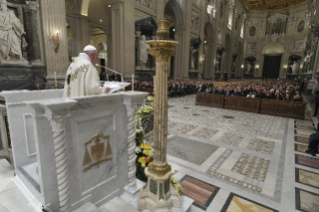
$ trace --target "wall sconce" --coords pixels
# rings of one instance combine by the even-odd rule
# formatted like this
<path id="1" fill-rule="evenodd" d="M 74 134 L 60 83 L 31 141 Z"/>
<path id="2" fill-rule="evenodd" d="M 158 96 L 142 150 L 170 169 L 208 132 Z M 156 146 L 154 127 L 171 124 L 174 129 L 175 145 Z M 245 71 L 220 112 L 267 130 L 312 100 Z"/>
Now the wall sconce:
<path id="1" fill-rule="evenodd" d="M 60 43 L 59 38 L 59 31 L 57 31 L 56 34 L 52 34 L 51 37 L 51 41 L 56 45 L 55 52 L 58 53 L 59 49 L 59 41 Z"/>
<path id="2" fill-rule="evenodd" d="M 284 72 L 288 71 L 287 70 L 287 65 L 284 65 Z"/>
<path id="3" fill-rule="evenodd" d="M 258 63 L 255 67 L 256 71 L 260 70 L 259 69 L 259 65 Z"/>
<path id="4" fill-rule="evenodd" d="M 207 42 L 207 40 L 204 40 L 204 44 L 208 43 Z"/>
<path id="5" fill-rule="evenodd" d="M 241 70 L 244 71 L 244 65 L 242 63 L 241 68 Z"/>

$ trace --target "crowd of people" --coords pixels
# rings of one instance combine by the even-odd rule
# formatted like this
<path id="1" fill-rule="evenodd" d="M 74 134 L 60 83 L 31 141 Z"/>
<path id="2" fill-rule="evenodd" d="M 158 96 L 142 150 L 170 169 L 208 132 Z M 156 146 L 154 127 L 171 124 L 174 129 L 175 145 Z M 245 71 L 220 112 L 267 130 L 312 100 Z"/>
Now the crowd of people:
<path id="1" fill-rule="evenodd" d="M 175 97 L 192 94 L 199 93 L 215 94 L 227 96 L 240 96 L 250 98 L 259 98 L 280 100 L 289 101 L 302 102 L 301 93 L 302 89 L 306 86 L 306 82 L 295 79 L 294 80 L 282 79 L 259 79 L 240 83 L 232 82 L 224 86 L 214 86 L 214 81 L 210 80 L 168 80 L 168 92 L 170 97 Z M 153 81 L 144 81 L 142 82 L 135 82 L 135 87 L 146 88 L 153 88 Z"/>

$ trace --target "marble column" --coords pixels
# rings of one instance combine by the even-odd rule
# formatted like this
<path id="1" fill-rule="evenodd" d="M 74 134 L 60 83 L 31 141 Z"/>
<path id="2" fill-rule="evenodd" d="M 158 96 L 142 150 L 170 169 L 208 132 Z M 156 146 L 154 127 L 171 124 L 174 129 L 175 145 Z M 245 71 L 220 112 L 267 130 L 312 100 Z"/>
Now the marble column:
<path id="1" fill-rule="evenodd" d="M 169 36 L 168 21 L 164 20 L 160 20 L 158 23 L 158 29 L 157 33 L 159 40 L 154 40 L 146 42 L 152 47 L 149 53 L 156 58 L 156 84 L 154 104 L 155 105 L 154 120 L 154 158 L 153 165 L 145 169 L 145 173 L 148 178 L 147 185 L 143 188 L 138 197 L 138 209 L 141 211 L 147 209 L 153 212 L 158 211 L 169 212 L 171 207 L 181 207 L 181 200 L 176 187 L 171 184 L 171 176 L 174 172 L 170 165 L 168 164 L 166 159 L 167 151 L 167 124 L 168 118 L 167 79 L 169 62 L 169 58 L 175 54 L 174 47 L 178 45 L 178 42 L 166 40 Z"/>
<path id="2" fill-rule="evenodd" d="M 204 74 L 205 78 L 209 78 L 213 76 L 214 60 L 212 59 L 213 57 L 213 40 L 207 40 L 206 46 L 205 61 L 204 59 L 205 67 L 205 72 Z"/>
<path id="3" fill-rule="evenodd" d="M 56 72 L 60 84 L 64 83 L 66 72 L 69 65 L 68 49 L 67 34 L 66 21 L 66 17 L 65 0 L 42 0 L 39 1 L 40 13 L 41 27 L 39 31 L 43 40 L 43 48 L 42 48 L 45 58 L 44 60 L 45 62 L 47 74 L 47 78 L 50 82 L 54 81 L 54 73 Z M 59 38 L 59 48 L 58 52 L 55 52 L 56 45 L 51 41 L 51 35 L 57 35 L 57 31 Z"/>
<path id="4" fill-rule="evenodd" d="M 67 154 L 66 144 L 65 131 L 65 118 L 63 117 L 54 117 L 50 120 L 51 124 L 53 133 L 54 143 L 55 156 L 56 166 L 57 178 L 58 186 L 58 190 L 60 206 L 60 211 L 71 211 L 70 194 L 70 188 L 68 171 Z"/>

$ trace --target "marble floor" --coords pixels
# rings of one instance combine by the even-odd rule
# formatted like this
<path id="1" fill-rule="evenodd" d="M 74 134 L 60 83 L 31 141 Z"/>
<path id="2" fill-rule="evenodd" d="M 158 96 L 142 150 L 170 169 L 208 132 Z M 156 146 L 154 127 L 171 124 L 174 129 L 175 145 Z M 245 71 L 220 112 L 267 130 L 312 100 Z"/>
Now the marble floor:
<path id="1" fill-rule="evenodd" d="M 205 211 L 214 212 L 220 211 L 224 212 L 277 211 L 287 212 L 296 211 L 319 212 L 319 156 L 313 157 L 303 152 L 307 146 L 309 135 L 316 131 L 310 115 L 312 111 L 311 107 L 307 106 L 305 121 L 272 116 L 200 106 L 195 106 L 195 95 L 186 97 L 169 99 L 168 161 L 177 172 L 175 176 L 181 183 L 184 188 L 185 194 L 195 200 L 192 208 L 193 212 Z M 152 133 L 145 136 L 148 142 L 153 143 Z M 187 148 L 182 144 L 191 146 Z"/>
<path id="2" fill-rule="evenodd" d="M 305 120 L 297 120 L 272 116 L 199 106 L 195 106 L 195 95 L 186 97 L 169 99 L 168 161 L 176 171 L 175 176 L 184 188 L 185 195 L 193 199 L 192 212 L 200 212 L 204 211 L 213 212 L 274 212 L 278 211 L 283 212 L 319 212 L 319 156 L 313 157 L 304 153 L 310 134 L 314 132 L 317 118 L 309 117 L 313 110 L 308 104 Z M 0 159 L 0 211 L 33 211 L 28 202 L 18 190 L 12 181 L 14 170 L 4 159 Z M 146 141 L 153 144 L 152 132 L 145 136 Z"/>

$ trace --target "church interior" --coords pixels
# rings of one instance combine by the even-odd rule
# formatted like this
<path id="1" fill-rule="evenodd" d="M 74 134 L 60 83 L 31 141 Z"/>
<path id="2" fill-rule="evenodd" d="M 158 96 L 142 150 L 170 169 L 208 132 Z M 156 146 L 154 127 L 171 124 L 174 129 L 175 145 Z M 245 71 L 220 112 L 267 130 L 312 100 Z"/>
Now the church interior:
<path id="1" fill-rule="evenodd" d="M 55 212 L 64 211 L 87 212 L 279 212 L 319 212 L 319 119 L 317 114 L 319 106 L 319 1 L 315 0 L 0 0 L 0 212 Z"/>

